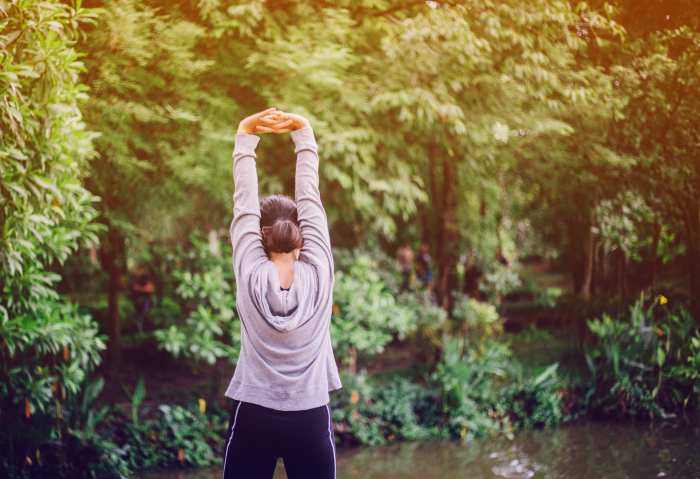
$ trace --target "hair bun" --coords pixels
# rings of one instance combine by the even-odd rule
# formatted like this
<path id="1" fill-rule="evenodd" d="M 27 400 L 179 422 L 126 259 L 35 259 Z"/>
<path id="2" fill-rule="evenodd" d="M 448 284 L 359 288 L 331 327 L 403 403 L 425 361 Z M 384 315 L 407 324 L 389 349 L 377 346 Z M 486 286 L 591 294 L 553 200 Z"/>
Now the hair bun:
<path id="1" fill-rule="evenodd" d="M 265 245 L 269 252 L 274 252 L 287 253 L 302 247 L 303 241 L 300 226 L 293 221 L 288 219 L 278 219 L 270 226 L 266 226 L 262 227 Z"/>

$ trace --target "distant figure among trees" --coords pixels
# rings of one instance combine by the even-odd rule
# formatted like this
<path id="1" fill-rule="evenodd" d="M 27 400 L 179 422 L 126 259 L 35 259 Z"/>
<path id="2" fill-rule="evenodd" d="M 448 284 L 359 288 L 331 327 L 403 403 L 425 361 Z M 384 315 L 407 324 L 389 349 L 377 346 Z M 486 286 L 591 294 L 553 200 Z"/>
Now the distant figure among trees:
<path id="1" fill-rule="evenodd" d="M 146 319 L 153 304 L 153 296 L 156 289 L 155 285 L 156 283 L 153 275 L 144 265 L 140 265 L 135 268 L 132 276 L 129 287 L 131 295 L 131 299 L 134 307 L 134 314 L 138 331 L 143 332 Z"/>
<path id="2" fill-rule="evenodd" d="M 404 242 L 397 250 L 397 260 L 402 279 L 401 285 L 399 289 L 399 293 L 409 290 L 411 285 L 411 279 L 413 272 L 414 253 L 412 248 L 408 242 Z"/>
<path id="3" fill-rule="evenodd" d="M 462 287 L 463 293 L 470 297 L 478 300 L 482 300 L 482 296 L 479 285 L 482 274 L 482 272 L 479 266 L 476 252 L 472 251 L 464 257 L 463 289 Z"/>
<path id="4" fill-rule="evenodd" d="M 422 284 L 423 287 L 429 291 L 432 291 L 433 287 L 433 272 L 432 259 L 429 252 L 429 247 L 427 243 L 422 243 L 419 249 L 419 252 L 416 261 L 416 269 L 417 275 Z"/>

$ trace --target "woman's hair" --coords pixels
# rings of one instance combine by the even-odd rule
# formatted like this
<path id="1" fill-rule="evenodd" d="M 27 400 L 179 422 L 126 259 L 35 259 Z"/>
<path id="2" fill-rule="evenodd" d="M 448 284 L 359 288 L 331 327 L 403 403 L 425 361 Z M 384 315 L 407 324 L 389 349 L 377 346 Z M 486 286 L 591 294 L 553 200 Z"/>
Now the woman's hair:
<path id="1" fill-rule="evenodd" d="M 261 217 L 260 223 L 265 249 L 268 255 L 272 252 L 287 253 L 303 246 L 303 240 L 298 220 L 296 204 L 292 198 L 284 195 L 272 195 L 262 199 L 260 203 Z"/>

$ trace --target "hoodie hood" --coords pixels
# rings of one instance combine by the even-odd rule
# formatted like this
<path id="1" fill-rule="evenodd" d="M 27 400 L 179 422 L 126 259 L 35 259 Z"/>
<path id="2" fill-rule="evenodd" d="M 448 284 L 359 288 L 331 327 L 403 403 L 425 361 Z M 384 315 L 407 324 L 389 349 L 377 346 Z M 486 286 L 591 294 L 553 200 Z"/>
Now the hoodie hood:
<path id="1" fill-rule="evenodd" d="M 299 297 L 293 280 L 292 284 L 288 290 L 283 290 L 279 282 L 279 276 L 273 263 L 269 263 L 272 265 L 271 272 L 268 274 L 267 289 L 265 296 L 270 313 L 277 318 L 288 317 L 294 313 L 298 306 L 299 302 Z M 295 264 L 295 271 L 297 269 Z"/>
<path id="2" fill-rule="evenodd" d="M 303 289 L 300 271 L 305 265 L 297 261 L 294 266 L 293 280 L 289 290 L 281 289 L 278 272 L 275 266 L 271 261 L 267 261 L 261 268 L 258 278 L 258 285 L 253 288 L 254 293 L 253 298 L 259 311 L 265 320 L 278 331 L 285 332 L 295 329 L 300 326 L 304 319 L 308 319 L 313 308 L 311 302 L 314 296 L 304 295 L 300 288 Z"/>

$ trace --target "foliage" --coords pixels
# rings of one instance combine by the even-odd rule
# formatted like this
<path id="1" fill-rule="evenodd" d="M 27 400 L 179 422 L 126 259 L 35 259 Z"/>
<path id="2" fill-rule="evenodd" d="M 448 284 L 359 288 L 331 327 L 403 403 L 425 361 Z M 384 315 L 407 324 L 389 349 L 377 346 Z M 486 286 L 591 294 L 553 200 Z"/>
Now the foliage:
<path id="1" fill-rule="evenodd" d="M 197 172 L 186 158 L 196 153 L 203 129 L 209 127 L 208 134 L 218 133 L 217 117 L 206 120 L 202 118 L 214 100 L 209 93 L 215 89 L 202 87 L 203 74 L 214 65 L 208 57 L 197 52 L 197 44 L 205 38 L 204 27 L 188 20 L 175 9 L 164 9 L 153 3 L 130 0 L 100 1 L 100 28 L 89 29 L 79 46 L 85 54 L 86 71 L 83 78 L 91 90 L 91 101 L 82 108 L 90 125 L 101 133 L 95 144 L 97 155 L 91 166 L 89 188 L 103 200 L 100 206 L 103 221 L 123 234 L 143 236 L 142 228 L 147 229 L 146 239 L 166 237 L 167 231 L 185 234 L 194 224 L 181 221 L 181 212 L 202 212 L 193 178 L 197 178 Z M 221 201 L 208 204 L 213 213 Z M 222 141 L 209 139 L 212 144 L 222 148 Z M 163 207 L 169 207 L 169 215 L 161 214 Z M 223 162 L 216 162 L 216 168 L 224 168 Z M 223 160 L 227 155 L 220 151 Z"/>
<path id="2" fill-rule="evenodd" d="M 217 359 L 222 358 L 235 362 L 237 360 L 240 346 L 240 325 L 235 313 L 235 295 L 233 273 L 230 262 L 230 244 L 213 235 L 209 241 L 193 233 L 190 244 L 180 248 L 175 259 L 176 268 L 172 273 L 176 283 L 175 296 L 183 319 L 176 318 L 171 325 L 154 332 L 161 348 L 165 349 L 176 357 L 183 357 L 214 364 Z"/>
<path id="3" fill-rule="evenodd" d="M 371 445 L 377 445 L 393 441 L 426 439 L 440 436 L 439 419 L 439 412 L 436 407 L 436 396 L 423 386 L 411 382 L 406 378 L 395 376 L 384 382 L 368 377 L 367 373 L 363 371 L 356 375 L 343 375 L 344 389 L 333 394 L 331 404 L 336 431 L 342 442 L 351 444 L 356 443 Z"/>
<path id="4" fill-rule="evenodd" d="M 352 360 L 353 350 L 360 354 L 377 354 L 395 337 L 402 339 L 416 330 L 416 312 L 398 302 L 388 289 L 377 270 L 377 261 L 365 253 L 359 252 L 353 256 L 352 261 L 347 264 L 346 269 L 337 272 L 334 287 L 334 301 L 333 316 L 331 320 L 331 334 L 334 350 L 343 363 L 348 364 Z"/>
<path id="5" fill-rule="evenodd" d="M 503 266 L 496 262 L 492 267 L 492 270 L 487 272 L 484 276 L 484 280 L 480 286 L 482 292 L 486 294 L 487 298 L 492 302 L 499 304 L 504 296 L 521 286 L 521 280 L 516 271 L 508 267 Z"/>
<path id="6" fill-rule="evenodd" d="M 562 400 L 564 385 L 557 372 L 558 363 L 554 363 L 546 368 L 536 376 L 532 377 L 515 379 L 503 392 L 504 399 L 507 403 L 509 418 L 514 427 L 521 429 L 544 426 L 549 427 L 559 425 L 565 418 L 564 404 Z"/>
<path id="7" fill-rule="evenodd" d="M 85 87 L 77 79 L 83 67 L 75 47 L 80 28 L 94 21 L 94 12 L 59 2 L 4 2 L 0 7 L 0 43 L 3 60 L 0 67 L 0 86 L 3 102 L 0 112 L 0 289 L 0 414 L 3 425 L 0 435 L 2 475 L 30 475 L 42 467 L 38 451 L 71 449 L 73 439 L 62 412 L 80 393 L 88 374 L 100 361 L 100 352 L 106 346 L 94 322 L 59 295 L 56 289 L 60 276 L 49 271 L 53 263 L 61 263 L 81 245 L 96 241 L 94 198 L 82 185 L 86 160 L 93 154 L 92 143 L 95 134 L 87 130 L 79 106 L 85 99 Z"/>
<path id="8" fill-rule="evenodd" d="M 643 295 L 629 310 L 627 317 L 616 320 L 607 315 L 588 322 L 588 326 L 597 339 L 597 344 L 586 354 L 592 376 L 589 394 L 589 407 L 596 413 L 656 418 L 669 418 L 697 407 L 700 375 L 697 368 L 700 333 L 691 315 L 684 308 L 666 306 L 667 299 L 661 295 L 649 303 Z"/>
<path id="9" fill-rule="evenodd" d="M 413 342 L 419 346 L 419 350 L 429 358 L 429 364 L 432 364 L 435 352 L 439 351 L 442 346 L 442 341 L 443 333 L 450 328 L 447 312 L 442 308 L 436 305 L 430 291 L 422 290 L 412 292 L 404 292 L 397 297 L 397 302 L 415 313 L 416 329 L 410 337 Z"/>
<path id="10" fill-rule="evenodd" d="M 216 448 L 212 447 L 212 443 L 217 444 L 221 437 L 220 431 L 212 430 L 208 420 L 203 419 L 201 413 L 179 406 L 160 405 L 159 409 L 161 416 L 161 421 L 165 426 L 164 430 L 165 440 L 161 445 L 167 444 L 166 450 L 170 453 L 171 463 L 175 463 L 175 459 L 182 464 L 202 466 L 214 464 L 220 459 Z"/>
<path id="11" fill-rule="evenodd" d="M 481 302 L 463 295 L 456 300 L 453 312 L 453 318 L 461 332 L 469 337 L 470 340 L 478 344 L 484 341 L 499 336 L 503 331 L 503 321 L 494 305 L 485 302 Z"/>
<path id="12" fill-rule="evenodd" d="M 642 196 L 631 191 L 626 191 L 611 199 L 602 200 L 595 208 L 596 226 L 591 231 L 600 236 L 601 246 L 608 251 L 618 249 L 624 252 L 625 256 L 632 260 L 641 261 L 646 248 L 655 248 L 654 253 L 658 255 L 665 264 L 680 253 L 673 234 L 657 212 L 651 208 Z M 653 244 L 655 236 L 657 244 Z M 659 228 L 655 233 L 654 228 Z"/>
<path id="13" fill-rule="evenodd" d="M 58 294 L 62 263 L 78 248 L 96 243 L 96 208 L 108 229 L 99 254 L 108 277 L 110 321 L 117 317 L 123 266 L 137 259 L 139 246 L 153 239 L 173 242 L 199 227 L 216 229 L 230 217 L 230 152 L 235 119 L 269 104 L 309 116 L 322 148 L 321 186 L 335 245 L 390 247 L 397 241 L 427 242 L 436 260 L 435 286 L 450 282 L 460 253 L 473 252 L 484 275 L 480 284 L 491 305 L 457 296 L 453 325 L 423 292 L 398 295 L 392 260 L 377 253 L 350 253 L 338 270 L 332 335 L 338 356 L 347 365 L 359 354 L 376 355 L 394 338 L 426 341 L 442 356 L 427 386 L 396 379 L 381 383 L 359 375 L 339 397 L 335 413 L 352 441 L 368 443 L 446 435 L 468 438 L 519 427 L 550 425 L 567 419 L 565 385 L 555 365 L 527 376 L 497 337 L 502 323 L 495 308 L 520 283 L 511 263 L 534 249 L 552 251 L 573 279 L 575 292 L 555 299 L 585 338 L 584 318 L 598 342 L 588 354 L 592 377 L 586 400 L 590 412 L 660 418 L 682 415 L 699 404 L 700 334 L 690 312 L 640 301 L 625 315 L 619 313 L 631 296 L 623 278 L 637 276 L 626 266 L 631 260 L 645 270 L 635 290 L 655 283 L 657 270 L 666 265 L 682 267 L 692 301 L 700 297 L 700 183 L 699 142 L 700 38 L 697 14 L 660 22 L 662 5 L 647 9 L 656 20 L 635 18 L 640 2 L 575 2 L 540 0 L 269 2 L 250 0 L 234 6 L 222 1 L 186 2 L 99 0 L 99 10 L 84 10 L 79 2 L 0 1 L 0 350 L 1 466 L 8 475 L 106 475 L 160 464 L 210 464 L 218 420 L 189 407 L 140 408 L 144 388 L 137 388 L 130 417 L 110 423 L 95 402 L 100 383 L 87 383 L 105 345 L 94 322 Z M 237 356 L 239 341 L 229 255 L 196 238 L 172 255 L 174 285 L 154 313 L 159 321 L 158 344 L 176 356 L 207 363 Z M 287 138 L 274 137 L 261 143 L 258 161 L 261 193 L 283 192 L 293 185 L 293 155 Z M 76 473 L 66 454 L 87 465 Z M 64 472 L 47 472 L 51 464 L 65 464 Z M 537 299 L 551 306 L 555 294 Z M 605 279 L 622 278 L 612 290 Z"/>
<path id="14" fill-rule="evenodd" d="M 5 425 L 15 437 L 15 444 L 4 450 L 9 456 L 1 458 L 3 470 L 8 478 L 41 478 L 46 477 L 69 478 L 120 478 L 131 472 L 126 460 L 125 448 L 119 447 L 109 435 L 102 434 L 98 429 L 110 412 L 110 408 L 106 406 L 97 406 L 97 401 L 105 382 L 100 379 L 93 382 L 83 382 L 78 393 L 69 397 L 62 406 L 56 408 L 65 413 L 60 419 L 62 428 L 56 430 L 52 424 L 55 420 L 50 414 L 39 412 L 31 417 L 30 428 L 25 428 L 26 424 L 17 424 L 13 421 L 8 421 Z M 13 452 L 21 458 L 23 463 L 21 468 L 11 462 Z"/>
<path id="15" fill-rule="evenodd" d="M 504 405 L 499 402 L 499 384 L 507 379 L 511 358 L 507 345 L 488 340 L 480 345 L 466 345 L 464 339 L 459 337 L 446 337 L 443 346 L 443 356 L 436 368 L 432 378 L 442 397 L 443 413 L 448 417 L 448 429 L 452 436 L 468 440 L 501 430 Z"/>

